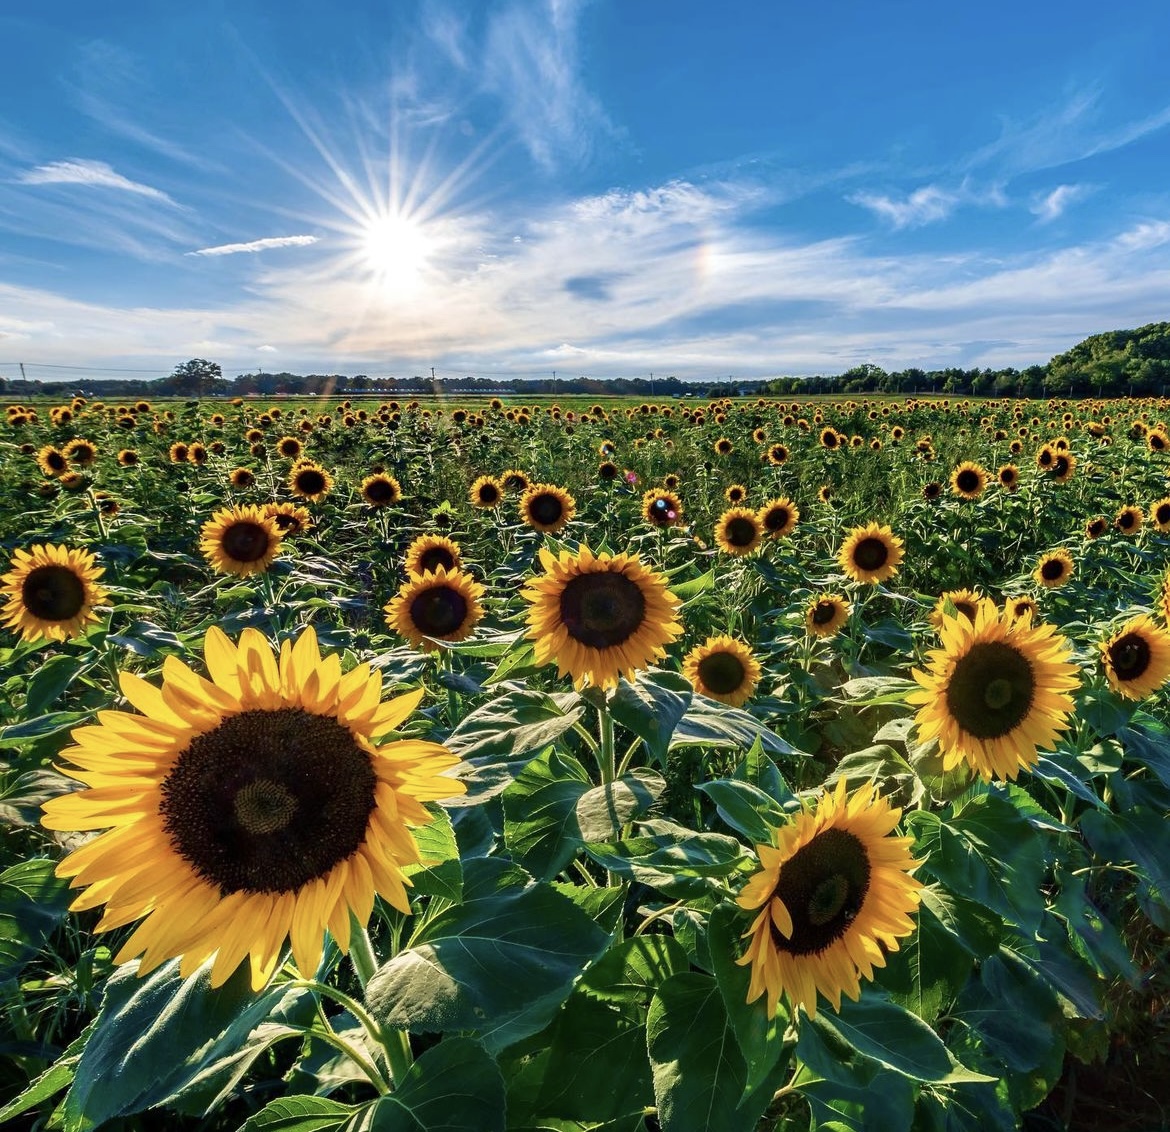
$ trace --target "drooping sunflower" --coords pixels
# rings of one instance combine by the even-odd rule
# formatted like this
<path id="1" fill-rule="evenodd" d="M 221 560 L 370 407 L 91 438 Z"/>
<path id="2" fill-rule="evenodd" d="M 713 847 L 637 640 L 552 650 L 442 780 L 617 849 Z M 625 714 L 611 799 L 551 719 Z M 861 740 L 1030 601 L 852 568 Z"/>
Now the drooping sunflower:
<path id="1" fill-rule="evenodd" d="M 1161 627 L 1147 614 L 1132 619 L 1099 646 L 1102 664 L 1110 687 L 1124 698 L 1135 700 L 1151 695 L 1170 678 L 1170 631 Z"/>
<path id="2" fill-rule="evenodd" d="M 974 623 L 966 618 L 948 618 L 940 632 L 942 648 L 929 651 L 930 663 L 927 671 L 911 670 L 921 688 L 908 694 L 907 702 L 922 705 L 915 716 L 921 742 L 937 738 L 947 772 L 965 762 L 985 779 L 1013 779 L 1036 762 L 1039 748 L 1049 748 L 1066 726 L 1075 705 L 1071 693 L 1079 684 L 1076 665 L 1070 662 L 1071 648 L 1050 624 L 1035 625 L 1030 619 L 1013 620 L 989 603 L 979 607 Z"/>
<path id="3" fill-rule="evenodd" d="M 777 539 L 785 537 L 795 529 L 800 517 L 800 510 L 788 497 L 777 497 L 766 502 L 757 513 L 757 520 L 770 538 Z"/>
<path id="4" fill-rule="evenodd" d="M 97 446 L 92 442 L 83 438 L 76 438 L 68 443 L 63 450 L 63 454 L 70 463 L 80 467 L 87 467 L 93 464 L 97 457 Z"/>
<path id="5" fill-rule="evenodd" d="M 683 632 L 676 613 L 681 601 L 668 590 L 666 577 L 646 567 L 636 554 L 594 554 L 583 544 L 576 554 L 563 550 L 558 558 L 543 547 L 539 554 L 544 573 L 531 579 L 521 593 L 529 604 L 527 638 L 534 640 L 535 660 L 540 664 L 557 663 L 559 676 L 569 674 L 579 689 L 587 682 L 600 688 L 615 687 L 621 674 L 632 680 L 634 672 L 665 656 L 665 648 Z"/>
<path id="6" fill-rule="evenodd" d="M 44 475 L 51 477 L 57 477 L 69 470 L 69 462 L 64 454 L 52 445 L 46 443 L 37 453 L 37 463 Z"/>
<path id="7" fill-rule="evenodd" d="M 676 525 L 682 521 L 683 507 L 681 499 L 673 492 L 656 488 L 643 493 L 642 514 L 645 521 L 656 527 L 664 528 Z"/>
<path id="8" fill-rule="evenodd" d="M 898 572 L 898 568 L 904 556 L 903 541 L 893 533 L 890 527 L 872 522 L 864 526 L 855 528 L 849 532 L 838 554 L 838 561 L 844 573 L 852 580 L 860 583 L 875 584 L 885 581 Z"/>
<path id="9" fill-rule="evenodd" d="M 1120 532 L 1127 536 L 1135 536 L 1140 532 L 1144 518 L 1142 508 L 1128 504 L 1119 509 L 1115 517 L 1115 525 Z"/>
<path id="10" fill-rule="evenodd" d="M 521 518 L 531 527 L 545 533 L 557 533 L 573 518 L 577 506 L 572 495 L 562 488 L 552 484 L 538 483 L 530 485 L 521 497 L 519 507 Z"/>
<path id="11" fill-rule="evenodd" d="M 384 608 L 387 625 L 405 638 L 417 649 L 435 648 L 435 641 L 457 642 L 467 638 L 481 619 L 484 612 L 479 600 L 484 595 L 483 587 L 469 575 L 457 569 L 449 570 L 440 565 L 433 571 L 410 575 L 397 594 Z"/>
<path id="12" fill-rule="evenodd" d="M 63 757 L 79 769 L 66 771 L 88 787 L 45 803 L 43 825 L 58 831 L 105 830 L 59 863 L 57 872 L 83 891 L 71 906 L 76 912 L 106 905 L 96 929 L 106 931 L 141 920 L 114 959 L 119 964 L 140 956 L 139 976 L 178 956 L 184 978 L 212 957 L 211 986 L 220 986 L 247 958 L 254 991 L 265 985 L 278 964 L 287 938 L 301 975 L 311 977 L 319 965 L 326 928 L 344 952 L 350 948 L 351 916 L 364 926 L 378 895 L 405 914 L 410 910 L 402 868 L 420 861 L 412 830 L 433 820 L 422 804 L 465 792 L 461 783 L 444 775 L 459 761 L 444 746 L 415 740 L 376 744 L 405 720 L 420 702 L 422 690 L 382 702 L 382 676 L 363 664 L 343 675 L 337 655 L 321 657 L 313 628 L 282 644 L 278 660 L 260 632 L 245 628 L 236 646 L 214 626 L 203 643 L 210 681 L 171 656 L 164 663 L 161 689 L 128 672 L 121 675 L 122 693 L 140 713 L 104 711 L 101 724 L 77 729 Z"/>
<path id="13" fill-rule="evenodd" d="M 273 519 L 279 532 L 284 536 L 300 534 L 312 528 L 314 524 L 312 517 L 307 509 L 290 502 L 268 503 L 263 508 L 264 513 Z"/>
<path id="14" fill-rule="evenodd" d="M 981 496 L 986 488 L 988 477 L 987 471 L 980 464 L 970 461 L 964 461 L 957 466 L 950 477 L 950 483 L 953 493 L 966 500 L 972 500 Z"/>
<path id="15" fill-rule="evenodd" d="M 106 602 L 109 594 L 97 583 L 104 571 L 89 551 L 62 545 L 35 544 L 28 551 L 17 547 L 9 564 L 9 572 L 0 577 L 0 595 L 6 599 L 0 611 L 0 625 L 17 632 L 26 641 L 46 640 L 61 641 L 82 635 L 89 624 L 98 621 L 93 608 Z"/>
<path id="16" fill-rule="evenodd" d="M 216 572 L 244 577 L 267 571 L 280 550 L 283 534 L 272 515 L 254 504 L 220 509 L 201 527 L 200 550 Z"/>
<path id="17" fill-rule="evenodd" d="M 367 504 L 376 508 L 387 506 L 397 503 L 401 498 L 401 485 L 396 478 L 385 473 L 376 473 L 364 478 L 360 487 L 361 496 Z"/>
<path id="18" fill-rule="evenodd" d="M 761 869 L 749 879 L 736 901 L 743 910 L 759 912 L 745 935 L 750 942 L 737 964 L 751 967 L 747 1003 L 766 995 L 767 1016 L 774 1017 L 783 994 L 794 1009 L 801 1004 L 810 1017 L 816 1017 L 819 993 L 839 1011 L 842 992 L 855 1002 L 859 997 L 861 979 L 872 980 L 874 967 L 885 967 L 885 950 L 898 951 L 900 939 L 912 933 L 922 885 L 912 874 L 919 862 L 910 854 L 913 838 L 892 836 L 901 814 L 869 784 L 847 795 L 844 776 L 833 791 L 820 797 L 815 811 L 806 807 L 773 835 L 774 845 L 757 845 Z"/>
<path id="19" fill-rule="evenodd" d="M 1041 556 L 1033 573 L 1034 581 L 1047 588 L 1059 588 L 1070 580 L 1075 570 L 1075 563 L 1070 553 L 1062 547 Z"/>
<path id="20" fill-rule="evenodd" d="M 851 610 L 851 605 L 842 595 L 834 593 L 815 595 L 810 599 L 805 609 L 805 627 L 809 634 L 826 639 L 836 635 L 848 620 Z"/>
<path id="21" fill-rule="evenodd" d="M 728 554 L 742 556 L 750 554 L 760 546 L 763 533 L 762 525 L 756 512 L 744 507 L 732 507 L 725 511 L 717 521 L 714 532 L 714 540 L 721 550 Z"/>
<path id="22" fill-rule="evenodd" d="M 729 636 L 721 635 L 708 638 L 705 643 L 692 649 L 683 660 L 682 672 L 699 694 L 735 707 L 741 706 L 751 697 L 759 680 L 761 668 L 748 646 Z"/>
<path id="23" fill-rule="evenodd" d="M 956 615 L 964 616 L 974 621 L 980 604 L 988 599 L 974 590 L 963 588 L 943 593 L 938 599 L 932 611 L 928 616 L 928 620 L 935 629 L 940 629 L 947 618 L 946 609 L 948 604 L 953 607 Z"/>
<path id="24" fill-rule="evenodd" d="M 324 498 L 333 487 L 333 477 L 322 467 L 310 461 L 295 464 L 288 477 L 288 486 L 292 494 L 316 503 Z"/>
<path id="25" fill-rule="evenodd" d="M 599 464 L 597 472 L 598 478 L 604 482 L 611 482 L 617 479 L 621 475 L 619 467 L 611 461 L 604 461 Z"/>
<path id="26" fill-rule="evenodd" d="M 1151 504 L 1149 512 L 1149 519 L 1152 526 L 1160 533 L 1170 533 L 1170 495 Z"/>
<path id="27" fill-rule="evenodd" d="M 499 506 L 504 498 L 505 490 L 501 481 L 491 476 L 485 475 L 479 477 L 472 485 L 469 491 L 469 497 L 472 504 L 477 508 L 488 509 Z"/>

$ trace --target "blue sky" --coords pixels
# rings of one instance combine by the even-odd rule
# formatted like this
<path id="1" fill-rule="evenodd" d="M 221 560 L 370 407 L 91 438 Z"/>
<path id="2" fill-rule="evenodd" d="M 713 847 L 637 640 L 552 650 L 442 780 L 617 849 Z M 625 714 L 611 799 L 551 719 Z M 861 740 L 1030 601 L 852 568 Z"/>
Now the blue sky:
<path id="1" fill-rule="evenodd" d="M 736 3 L 642 0 L 452 2 L 207 0 L 194 6 L 139 0 L 61 0 L 0 8 L 5 73 L 0 93 L 0 376 L 69 377 L 51 364 L 164 374 L 191 356 L 219 361 L 227 375 L 248 371 L 549 375 L 739 377 L 841 372 L 853 364 L 997 366 L 1040 363 L 1093 332 L 1170 319 L 1170 5 L 1160 0 L 940 4 L 938 0 Z"/>

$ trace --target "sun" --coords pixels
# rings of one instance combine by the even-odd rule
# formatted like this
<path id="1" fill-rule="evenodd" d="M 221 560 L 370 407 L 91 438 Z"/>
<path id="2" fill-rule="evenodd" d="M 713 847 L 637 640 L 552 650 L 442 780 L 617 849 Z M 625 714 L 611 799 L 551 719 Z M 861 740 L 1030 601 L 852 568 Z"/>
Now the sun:
<path id="1" fill-rule="evenodd" d="M 388 293 L 407 294 L 420 290 L 434 247 L 433 242 L 419 221 L 403 214 L 388 211 L 372 217 L 362 229 L 360 236 L 360 254 L 364 264 L 380 287 Z"/>

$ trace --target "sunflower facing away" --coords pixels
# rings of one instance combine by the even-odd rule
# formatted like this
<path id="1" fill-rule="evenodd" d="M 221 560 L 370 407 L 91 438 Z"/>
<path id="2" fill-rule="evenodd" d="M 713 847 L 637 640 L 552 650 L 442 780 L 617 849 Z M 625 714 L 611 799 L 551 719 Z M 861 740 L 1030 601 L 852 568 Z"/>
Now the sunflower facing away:
<path id="1" fill-rule="evenodd" d="M 397 594 L 384 608 L 387 625 L 409 641 L 417 649 L 435 648 L 434 641 L 456 642 L 466 639 L 483 616 L 483 610 L 479 600 L 484 595 L 483 587 L 467 574 L 455 569 L 449 571 L 440 565 L 432 572 L 410 575 Z"/>
<path id="2" fill-rule="evenodd" d="M 0 595 L 7 600 L 0 610 L 0 624 L 18 633 L 27 641 L 46 640 L 61 641 L 81 635 L 89 624 L 98 621 L 92 607 L 106 603 L 108 594 L 97 582 L 103 572 L 90 551 L 38 543 L 27 550 L 17 547 L 11 560 L 9 572 L 0 578 Z"/>
<path id="3" fill-rule="evenodd" d="M 763 532 L 760 520 L 756 512 L 750 509 L 741 507 L 732 507 L 725 511 L 717 521 L 714 532 L 714 540 L 721 550 L 728 554 L 739 556 L 749 555 L 761 545 Z"/>
<path id="4" fill-rule="evenodd" d="M 1030 618 L 1013 621 L 1007 610 L 1001 615 L 990 602 L 979 607 L 974 623 L 966 618 L 948 618 L 940 632 L 942 648 L 929 651 L 929 669 L 911 671 L 921 688 L 907 695 L 908 703 L 921 705 L 915 717 L 921 743 L 938 738 L 946 772 L 965 762 L 985 779 L 1015 779 L 1020 769 L 1027 769 L 1037 761 L 1039 747 L 1049 748 L 1065 728 L 1075 705 L 1071 693 L 1080 684 L 1076 666 L 1069 660 L 1071 648 L 1051 624 L 1034 625 Z"/>
<path id="5" fill-rule="evenodd" d="M 691 650 L 683 661 L 682 672 L 700 694 L 734 707 L 743 705 L 753 695 L 762 668 L 746 645 L 726 635 L 709 637 L 704 644 Z"/>
<path id="6" fill-rule="evenodd" d="M 737 964 L 750 966 L 749 1004 L 766 994 L 768 1017 L 775 1017 L 781 994 L 815 1018 L 819 993 L 839 1011 L 842 992 L 855 1002 L 860 994 L 860 979 L 872 980 L 874 967 L 885 967 L 885 950 L 898 951 L 899 939 L 912 933 L 922 884 L 911 875 L 918 863 L 910 854 L 913 838 L 891 836 L 902 813 L 867 784 L 848 796 L 843 776 L 832 793 L 823 794 L 814 811 L 805 808 L 789 823 L 774 832 L 775 845 L 757 845 L 761 869 L 751 877 L 736 900 L 741 909 L 758 912 L 746 935 L 750 942 Z"/>
<path id="7" fill-rule="evenodd" d="M 272 515 L 258 506 L 247 505 L 220 509 L 201 527 L 200 551 L 217 572 L 244 577 L 266 571 L 280 551 L 283 534 Z"/>
<path id="8" fill-rule="evenodd" d="M 575 515 L 576 505 L 574 498 L 564 489 L 552 484 L 539 483 L 530 485 L 519 501 L 520 514 L 524 522 L 538 531 L 555 534 L 561 530 Z"/>
<path id="9" fill-rule="evenodd" d="M 432 817 L 421 803 L 464 793 L 463 784 L 444 775 L 459 760 L 438 744 L 412 740 L 375 744 L 404 721 L 420 702 L 422 690 L 382 702 L 381 676 L 363 664 L 342 676 L 338 656 L 321 657 L 313 628 L 282 644 L 278 661 L 264 636 L 246 628 L 236 646 L 215 626 L 208 631 L 204 645 L 209 681 L 172 656 L 165 660 L 161 689 L 130 673 L 121 673 L 122 692 L 141 713 L 103 711 L 100 725 L 77 728 L 63 757 L 77 768 L 65 771 L 88 788 L 47 801 L 42 824 L 56 831 L 105 831 L 66 857 L 56 870 L 76 888 L 88 887 L 71 905 L 76 912 L 105 905 L 99 932 L 142 920 L 114 959 L 119 964 L 141 956 L 140 975 L 177 956 L 184 978 L 214 955 L 210 984 L 220 986 L 246 958 L 253 989 L 261 989 L 278 965 L 287 938 L 300 973 L 311 978 L 320 963 L 325 929 L 348 951 L 352 916 L 365 925 L 377 895 L 409 914 L 402 867 L 420 861 L 411 826 L 427 825 Z"/>
<path id="10" fill-rule="evenodd" d="M 407 575 L 424 573 L 437 570 L 440 566 L 450 572 L 462 568 L 461 548 L 453 540 L 437 535 L 424 534 L 415 538 L 406 551 L 404 569 Z"/>
<path id="11" fill-rule="evenodd" d="M 838 561 L 843 572 L 855 582 L 874 584 L 885 581 L 897 573 L 904 554 L 903 541 L 893 533 L 890 527 L 871 522 L 865 526 L 855 528 L 849 532 L 838 554 Z"/>
<path id="12" fill-rule="evenodd" d="M 683 632 L 676 615 L 680 602 L 667 588 L 666 577 L 646 567 L 636 554 L 594 554 L 583 544 L 576 555 L 566 550 L 557 557 L 543 547 L 539 556 L 545 572 L 531 579 L 522 594 L 529 604 L 527 637 L 535 641 L 534 652 L 537 664 L 557 663 L 559 675 L 570 675 L 578 689 L 587 683 L 603 688 L 616 686 L 621 674 L 632 680 L 634 672 L 665 656 L 665 647 Z"/>
<path id="13" fill-rule="evenodd" d="M 1132 619 L 1110 638 L 1100 644 L 1101 661 L 1110 687 L 1124 698 L 1136 700 L 1151 695 L 1170 678 L 1170 633 L 1146 614 Z"/>
<path id="14" fill-rule="evenodd" d="M 821 638 L 829 638 L 836 635 L 848 620 L 851 610 L 851 605 L 842 595 L 834 593 L 814 595 L 805 608 L 805 626 L 808 633 Z"/>

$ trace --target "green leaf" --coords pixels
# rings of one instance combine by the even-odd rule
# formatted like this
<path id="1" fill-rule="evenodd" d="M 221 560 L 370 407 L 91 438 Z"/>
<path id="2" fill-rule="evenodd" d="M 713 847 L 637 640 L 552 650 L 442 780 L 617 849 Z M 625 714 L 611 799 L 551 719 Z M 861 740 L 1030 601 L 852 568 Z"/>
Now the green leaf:
<path id="1" fill-rule="evenodd" d="M 770 1100 L 779 1075 L 746 1096 L 747 1066 L 736 1041 L 715 979 L 688 971 L 671 977 L 658 990 L 649 1009 L 646 1031 L 660 1124 L 664 1132 L 740 1132 L 754 1127 Z"/>
<path id="2" fill-rule="evenodd" d="M 88 712 L 59 711 L 45 714 L 0 729 L 0 745 L 19 746 L 34 742 L 81 724 L 88 716 Z"/>
<path id="3" fill-rule="evenodd" d="M 1100 859 L 1113 863 L 1133 861 L 1154 898 L 1165 907 L 1170 907 L 1170 826 L 1163 815 L 1151 810 L 1134 808 L 1122 814 L 1111 814 L 1088 810 L 1081 816 L 1080 827 L 1093 850 Z"/>
<path id="4" fill-rule="evenodd" d="M 639 935 L 616 943 L 585 972 L 580 985 L 583 992 L 608 1001 L 647 1004 L 655 990 L 673 975 L 688 970 L 688 958 L 683 946 L 671 935 Z"/>
<path id="5" fill-rule="evenodd" d="M 695 695 L 686 713 L 675 727 L 669 746 L 671 750 L 688 745 L 700 745 L 724 748 L 750 748 L 757 738 L 765 751 L 773 755 L 804 755 L 746 711 L 726 705 L 699 695 Z"/>
<path id="6" fill-rule="evenodd" d="M 958 942 L 974 959 L 982 959 L 996 952 L 1004 934 L 1003 921 L 981 905 L 936 885 L 929 885 L 920 890 L 921 906 L 928 910 L 944 931 Z"/>
<path id="7" fill-rule="evenodd" d="M 502 794 L 505 818 L 504 831 L 505 842 L 514 859 L 539 880 L 550 880 L 569 864 L 584 842 L 577 818 L 577 804 L 591 789 L 591 781 L 585 768 L 572 755 L 561 755 L 550 748 L 525 766 Z"/>
<path id="8" fill-rule="evenodd" d="M 712 799 L 716 806 L 719 817 L 728 826 L 755 844 L 772 844 L 773 830 L 787 823 L 787 816 L 781 804 L 761 790 L 747 782 L 734 779 L 719 779 L 697 785 L 697 789 Z"/>
<path id="9" fill-rule="evenodd" d="M 329 1132 L 333 1129 L 340 1129 L 358 1109 L 358 1106 L 347 1105 L 319 1097 L 298 1095 L 274 1100 L 242 1124 L 238 1132 Z"/>
<path id="10" fill-rule="evenodd" d="M 287 992 L 277 985 L 257 994 L 251 993 L 249 966 L 243 963 L 224 985 L 215 990 L 210 987 L 210 963 L 185 980 L 178 976 L 178 961 L 171 960 L 142 979 L 137 976 L 137 962 L 121 966 L 109 977 L 97 1023 L 83 1054 L 64 1105 L 65 1125 L 72 1130 L 88 1129 L 114 1117 L 140 1112 L 177 1095 L 210 1064 L 243 1047 L 252 1032 Z"/>
<path id="11" fill-rule="evenodd" d="M 481 1038 L 489 1050 L 498 1050 L 546 1026 L 585 966 L 605 949 L 610 937 L 571 901 L 546 884 L 499 887 L 502 878 L 500 861 L 486 859 L 464 862 L 464 903 L 429 920 L 409 946 L 377 971 L 365 990 L 370 1010 L 385 1025 L 421 1033 L 468 1032 Z"/>
<path id="12" fill-rule="evenodd" d="M 445 741 L 445 745 L 455 753 L 469 760 L 505 757 L 512 759 L 543 748 L 570 729 L 582 716 L 584 708 L 579 705 L 564 711 L 552 697 L 544 693 L 524 689 L 509 691 L 465 716 Z"/>
<path id="13" fill-rule="evenodd" d="M 641 813 L 650 808 L 666 788 L 666 781 L 655 772 L 644 768 L 636 768 L 607 785 L 594 787 L 581 796 L 577 803 L 576 814 L 581 837 L 587 841 L 604 841 L 619 835 L 624 826 Z"/>
<path id="14" fill-rule="evenodd" d="M 695 578 L 678 583 L 671 581 L 670 591 L 683 602 L 684 606 L 712 589 L 715 583 L 715 571 L 711 570 L 704 573 Z"/>
<path id="15" fill-rule="evenodd" d="M 610 710 L 615 720 L 644 741 L 651 757 L 657 762 L 664 763 L 676 727 L 692 702 L 693 688 L 689 681 L 679 673 L 657 669 L 651 669 L 637 675 L 633 684 L 623 679 L 609 701 Z"/>
<path id="16" fill-rule="evenodd" d="M 37 955 L 59 923 L 64 919 L 71 899 L 67 882 L 55 876 L 56 861 L 44 859 L 33 859 L 11 866 L 0 873 L 0 981 L 15 978 L 29 961 Z"/>
<path id="17" fill-rule="evenodd" d="M 845 682 L 840 688 L 838 699 L 856 706 L 872 706 L 882 704 L 903 703 L 907 693 L 918 688 L 916 682 L 902 678 L 886 676 L 856 678 Z"/>
<path id="18" fill-rule="evenodd" d="M 94 1026 L 92 1021 L 50 1067 L 42 1073 L 19 1094 L 0 1109 L 0 1126 L 42 1104 L 70 1085 L 74 1077 L 76 1067 Z"/>
<path id="19" fill-rule="evenodd" d="M 462 867 L 454 830 L 450 817 L 442 807 L 430 802 L 425 808 L 433 815 L 431 822 L 412 831 L 418 846 L 422 864 L 405 866 L 403 873 L 412 881 L 414 893 L 436 896 L 456 902 L 462 898 Z"/>
<path id="20" fill-rule="evenodd" d="M 25 709 L 30 715 L 38 715 L 44 712 L 72 683 L 76 678 L 93 667 L 96 661 L 68 654 L 61 654 L 50 659 L 33 674 L 27 685 Z"/>

